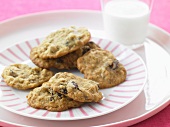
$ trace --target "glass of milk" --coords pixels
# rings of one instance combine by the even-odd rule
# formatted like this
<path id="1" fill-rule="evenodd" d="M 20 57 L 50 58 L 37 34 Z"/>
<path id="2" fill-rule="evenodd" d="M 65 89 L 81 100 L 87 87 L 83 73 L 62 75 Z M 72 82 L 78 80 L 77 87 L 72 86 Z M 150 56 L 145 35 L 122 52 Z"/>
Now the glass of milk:
<path id="1" fill-rule="evenodd" d="M 102 9 L 104 25 L 104 30 L 108 38 L 109 39 L 120 43 L 133 48 L 133 47 L 137 47 L 140 45 L 142 45 L 145 40 L 147 33 L 147 32 L 149 21 L 150 14 L 153 2 L 153 0 L 101 0 Z"/>

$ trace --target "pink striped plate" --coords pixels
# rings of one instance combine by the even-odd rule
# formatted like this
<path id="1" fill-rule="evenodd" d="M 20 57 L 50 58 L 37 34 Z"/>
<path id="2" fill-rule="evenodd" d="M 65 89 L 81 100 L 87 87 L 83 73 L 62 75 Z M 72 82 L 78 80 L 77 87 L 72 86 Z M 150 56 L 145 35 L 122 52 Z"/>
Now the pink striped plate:
<path id="1" fill-rule="evenodd" d="M 0 104 L 3 108 L 15 113 L 26 116 L 34 118 L 52 120 L 68 120 L 85 119 L 100 116 L 112 112 L 121 108 L 125 106 L 132 101 L 139 95 L 143 88 L 147 77 L 147 73 L 145 65 L 141 58 L 137 54 L 131 50 L 127 48 L 122 45 L 106 40 L 98 38 L 92 38 L 92 41 L 96 42 L 101 47 L 112 52 L 117 58 L 125 67 L 127 71 L 127 76 L 126 81 L 118 86 L 112 88 L 99 90 L 103 93 L 104 97 L 101 102 L 97 103 L 88 103 L 79 108 L 76 108 L 61 112 L 52 112 L 44 110 L 39 109 L 35 109 L 31 107 L 27 104 L 26 96 L 29 91 L 23 91 L 14 89 L 6 85 L 3 79 L 1 80 L 0 85 Z M 0 63 L 1 71 L 3 66 L 7 66 L 14 63 L 25 63 L 30 65 L 35 66 L 29 59 L 30 49 L 38 45 L 44 38 L 38 38 L 33 40 L 27 41 L 11 46 L 3 51 L 0 52 Z M 83 76 L 79 71 L 75 70 L 70 70 L 68 71 L 83 77 Z"/>

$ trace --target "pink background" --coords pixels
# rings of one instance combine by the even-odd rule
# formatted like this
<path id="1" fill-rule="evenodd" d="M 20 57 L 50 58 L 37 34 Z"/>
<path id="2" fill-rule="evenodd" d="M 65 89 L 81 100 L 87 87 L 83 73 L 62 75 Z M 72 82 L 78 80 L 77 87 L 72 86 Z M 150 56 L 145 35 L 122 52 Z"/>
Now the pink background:
<path id="1" fill-rule="evenodd" d="M 31 13 L 46 11 L 53 10 L 75 9 L 94 10 L 101 10 L 100 4 L 100 0 L 0 0 L 0 21 L 3 21 L 17 16 L 26 14 Z M 170 33 L 170 0 L 155 0 L 155 2 L 153 6 L 153 10 L 152 10 L 150 22 L 160 27 Z M 170 127 L 170 105 L 163 110 L 161 112 L 150 118 L 133 126 L 134 127 L 160 127 L 158 126 L 165 127 Z"/>
<path id="2" fill-rule="evenodd" d="M 101 10 L 100 1 L 101 0 L 0 0 L 0 21 L 5 20 L 10 18 L 15 17 L 19 15 L 23 15 L 25 14 L 39 12 L 51 10 L 55 10 L 72 9 L 77 9 L 96 10 Z M 151 23 L 152 23 L 160 27 L 169 32 L 170 32 L 170 0 L 155 0 L 152 13 L 151 16 Z"/>

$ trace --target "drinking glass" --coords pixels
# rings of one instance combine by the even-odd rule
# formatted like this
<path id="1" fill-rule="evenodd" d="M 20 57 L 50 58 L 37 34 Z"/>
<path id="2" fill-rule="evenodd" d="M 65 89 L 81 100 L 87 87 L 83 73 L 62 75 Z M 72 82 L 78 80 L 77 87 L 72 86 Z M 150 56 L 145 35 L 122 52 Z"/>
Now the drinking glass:
<path id="1" fill-rule="evenodd" d="M 142 44 L 145 40 L 147 33 L 150 15 L 152 8 L 152 7 L 154 0 L 101 0 L 102 11 L 104 26 L 104 30 L 107 37 L 114 42 L 117 42 L 133 48 L 136 47 L 137 47 Z"/>

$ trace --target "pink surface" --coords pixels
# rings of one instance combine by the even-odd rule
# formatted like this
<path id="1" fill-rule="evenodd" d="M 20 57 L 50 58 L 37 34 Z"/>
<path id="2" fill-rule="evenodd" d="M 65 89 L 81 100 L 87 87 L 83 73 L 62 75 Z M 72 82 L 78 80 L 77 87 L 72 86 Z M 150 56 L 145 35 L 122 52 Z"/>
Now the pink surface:
<path id="1" fill-rule="evenodd" d="M 101 10 L 100 4 L 100 0 L 0 0 L 0 21 L 6 20 L 17 16 L 26 14 L 31 13 L 46 11 L 50 10 L 54 10 L 73 9 L 77 9 L 96 10 Z M 152 13 L 150 22 L 156 25 L 169 32 L 170 34 L 170 0 L 155 0 Z M 163 110 L 159 113 L 152 117 L 142 122 L 135 125 L 132 126 L 134 127 L 159 127 L 157 126 L 166 127 L 170 127 L 170 106 L 169 106 Z M 0 126 L 2 126 L 1 122 Z"/>
<path id="2" fill-rule="evenodd" d="M 96 10 L 101 10 L 100 4 L 100 0 L 0 0 L 0 21 L 5 20 L 10 18 L 15 17 L 19 15 L 23 15 L 25 14 L 39 12 L 51 10 L 55 10 L 72 9 L 77 9 Z M 151 15 L 151 23 L 152 23 L 160 27 L 169 32 L 170 32 L 170 0 L 155 0 L 155 3 L 153 7 L 153 11 Z"/>

